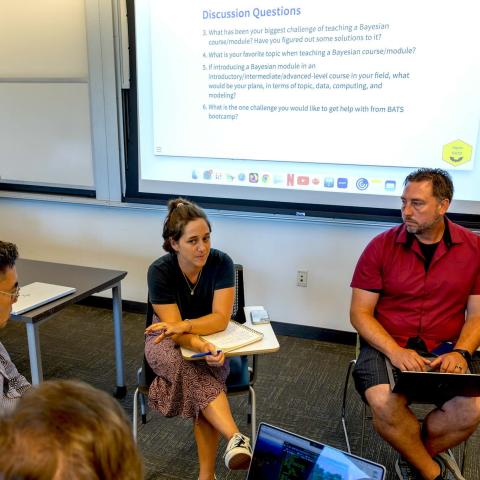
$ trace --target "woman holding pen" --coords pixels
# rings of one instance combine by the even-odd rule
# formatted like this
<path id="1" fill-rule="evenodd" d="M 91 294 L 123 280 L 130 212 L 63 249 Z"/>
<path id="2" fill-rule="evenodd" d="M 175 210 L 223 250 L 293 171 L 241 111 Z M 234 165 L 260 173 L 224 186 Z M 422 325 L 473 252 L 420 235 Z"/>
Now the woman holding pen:
<path id="1" fill-rule="evenodd" d="M 151 385 L 149 393 L 149 405 L 167 417 L 179 415 L 188 418 L 193 418 L 193 428 L 196 441 L 200 468 L 199 480 L 210 480 L 214 478 L 216 456 L 220 435 L 224 436 L 228 442 L 224 457 L 226 466 L 234 470 L 247 469 L 250 462 L 251 452 L 249 439 L 240 433 L 232 416 L 226 393 L 225 382 L 229 372 L 229 367 L 222 352 L 217 352 L 214 345 L 203 340 L 199 335 L 208 335 L 225 329 L 231 316 L 234 298 L 234 266 L 229 256 L 219 250 L 211 249 L 210 242 L 211 227 L 205 212 L 193 203 L 181 198 L 170 201 L 163 229 L 164 248 L 168 253 L 153 262 L 148 271 L 149 298 L 155 312 L 153 322 L 146 330 L 145 354 L 149 364 L 157 376 Z M 199 360 L 189 361 L 183 359 L 179 345 L 206 355 Z"/>

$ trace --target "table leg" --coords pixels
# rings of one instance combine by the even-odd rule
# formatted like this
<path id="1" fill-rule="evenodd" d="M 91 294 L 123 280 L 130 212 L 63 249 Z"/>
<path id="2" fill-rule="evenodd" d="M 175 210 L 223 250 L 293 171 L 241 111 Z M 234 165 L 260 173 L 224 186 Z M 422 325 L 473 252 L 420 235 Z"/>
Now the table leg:
<path id="1" fill-rule="evenodd" d="M 29 355 L 31 374 L 31 379 L 32 385 L 38 385 L 43 379 L 43 372 L 42 367 L 41 352 L 40 348 L 38 324 L 36 325 L 27 322 L 26 327 L 28 343 Z"/>
<path id="2" fill-rule="evenodd" d="M 114 394 L 115 398 L 124 398 L 127 392 L 125 382 L 123 347 L 123 339 L 122 324 L 123 326 L 122 313 L 121 290 L 120 282 L 119 282 L 113 286 L 112 291 L 113 313 L 115 348 L 116 376 L 116 390 Z"/>

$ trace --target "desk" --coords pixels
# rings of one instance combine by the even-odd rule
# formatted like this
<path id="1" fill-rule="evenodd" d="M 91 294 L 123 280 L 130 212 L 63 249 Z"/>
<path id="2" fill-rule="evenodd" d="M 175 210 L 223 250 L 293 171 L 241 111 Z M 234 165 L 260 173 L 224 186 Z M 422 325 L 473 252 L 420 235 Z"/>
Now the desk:
<path id="1" fill-rule="evenodd" d="M 126 389 L 124 369 L 122 330 L 121 280 L 126 276 L 128 272 L 32 260 L 24 259 L 18 259 L 16 265 L 20 286 L 39 281 L 47 283 L 76 287 L 76 292 L 64 297 L 21 314 L 11 316 L 12 321 L 20 321 L 26 324 L 32 381 L 33 385 L 39 384 L 43 379 L 41 353 L 39 337 L 39 325 L 69 305 L 73 304 L 91 295 L 112 288 L 116 373 L 116 387 L 115 396 L 120 399 L 126 395 Z"/>

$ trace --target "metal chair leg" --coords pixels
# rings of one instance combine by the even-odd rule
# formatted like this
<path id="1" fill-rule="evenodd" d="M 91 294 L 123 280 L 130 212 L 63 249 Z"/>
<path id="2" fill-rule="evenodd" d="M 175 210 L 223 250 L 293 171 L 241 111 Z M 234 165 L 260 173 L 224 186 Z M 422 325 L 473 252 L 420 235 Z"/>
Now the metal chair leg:
<path id="1" fill-rule="evenodd" d="M 460 464 L 458 465 L 463 476 L 465 465 L 466 452 L 468 443 L 468 439 L 461 444 L 462 446 L 462 450 L 461 454 L 459 453 Z M 452 459 L 456 460 L 452 450 L 448 448 L 447 452 Z"/>
<path id="2" fill-rule="evenodd" d="M 139 396 L 140 398 L 140 404 L 141 414 L 142 424 L 146 424 L 146 412 L 147 406 L 145 396 L 137 387 L 138 392 L 137 397 Z M 141 385 L 142 383 L 142 376 L 143 370 L 141 366 L 137 371 L 137 385 Z M 137 400 L 137 406 L 138 404 L 138 398 Z"/>
<path id="3" fill-rule="evenodd" d="M 367 407 L 364 403 L 362 409 L 362 424 L 361 439 L 360 452 L 360 456 L 363 456 L 364 434 L 365 436 L 365 425 L 367 414 Z"/>
<path id="4" fill-rule="evenodd" d="M 139 394 L 140 398 L 140 405 L 142 424 L 145 425 L 146 423 L 146 408 L 147 408 L 145 396 L 144 394 L 140 392 Z"/>
<path id="5" fill-rule="evenodd" d="M 464 473 L 466 456 L 468 443 L 468 439 L 463 442 L 463 451 L 461 457 L 461 463 L 460 468 L 463 476 Z"/>
<path id="6" fill-rule="evenodd" d="M 249 396 L 251 400 L 251 425 L 252 431 L 251 442 L 252 446 L 255 442 L 256 432 L 256 395 L 254 390 L 252 386 L 250 386 L 249 389 Z"/>
<path id="7" fill-rule="evenodd" d="M 139 389 L 138 386 L 134 393 L 133 400 L 133 426 L 132 424 L 133 431 L 133 435 L 135 443 L 137 442 L 137 438 L 138 418 L 138 401 Z"/>
<path id="8" fill-rule="evenodd" d="M 351 453 L 351 449 L 348 434 L 346 423 L 346 400 L 351 371 L 357 360 L 350 360 L 348 368 L 344 386 L 343 395 L 342 407 L 341 412 L 341 418 L 344 435 L 347 448 L 348 452 Z"/>

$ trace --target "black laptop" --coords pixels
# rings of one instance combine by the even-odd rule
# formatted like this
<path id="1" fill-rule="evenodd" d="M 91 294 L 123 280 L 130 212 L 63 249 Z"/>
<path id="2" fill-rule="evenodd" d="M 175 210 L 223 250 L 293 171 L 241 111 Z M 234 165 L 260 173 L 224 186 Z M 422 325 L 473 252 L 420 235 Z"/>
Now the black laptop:
<path id="1" fill-rule="evenodd" d="M 464 373 L 443 373 L 436 371 L 419 372 L 415 371 L 406 371 L 400 370 L 392 365 L 389 359 L 385 358 L 389 381 L 393 392 L 405 394 L 410 400 L 419 403 L 431 403 L 436 404 L 443 400 L 452 398 L 456 396 L 473 397 L 480 396 L 480 374 Z"/>
<path id="2" fill-rule="evenodd" d="M 247 479 L 248 480 L 315 480 L 319 479 L 340 480 L 384 480 L 386 475 L 385 467 L 370 461 L 314 441 L 265 423 L 260 423 Z"/>

